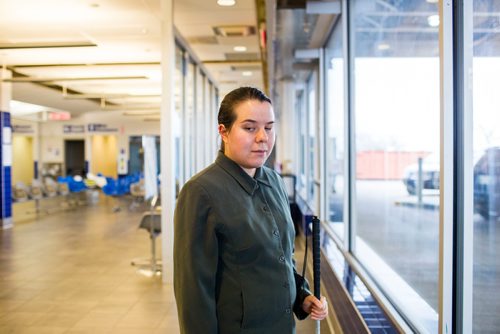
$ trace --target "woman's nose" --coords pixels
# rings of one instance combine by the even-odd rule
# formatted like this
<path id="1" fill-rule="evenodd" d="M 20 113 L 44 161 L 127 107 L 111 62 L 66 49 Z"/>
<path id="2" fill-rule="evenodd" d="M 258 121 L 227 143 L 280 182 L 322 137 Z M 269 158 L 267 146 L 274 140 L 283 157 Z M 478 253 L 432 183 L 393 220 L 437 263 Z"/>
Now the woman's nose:
<path id="1" fill-rule="evenodd" d="M 256 139 L 257 142 L 263 142 L 268 140 L 268 136 L 266 131 L 263 127 L 263 129 L 260 129 L 257 134 Z"/>

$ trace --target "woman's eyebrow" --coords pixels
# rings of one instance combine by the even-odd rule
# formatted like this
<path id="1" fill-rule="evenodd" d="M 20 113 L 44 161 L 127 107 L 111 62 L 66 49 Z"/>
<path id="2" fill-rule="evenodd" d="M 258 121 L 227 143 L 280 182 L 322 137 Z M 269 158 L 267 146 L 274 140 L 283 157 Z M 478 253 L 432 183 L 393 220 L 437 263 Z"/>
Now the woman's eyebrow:
<path id="1" fill-rule="evenodd" d="M 244 119 L 246 120 L 242 120 L 241 123 L 259 123 L 255 120 L 251 119 Z M 273 121 L 270 121 L 265 124 L 273 124 L 275 123 L 274 119 Z"/>

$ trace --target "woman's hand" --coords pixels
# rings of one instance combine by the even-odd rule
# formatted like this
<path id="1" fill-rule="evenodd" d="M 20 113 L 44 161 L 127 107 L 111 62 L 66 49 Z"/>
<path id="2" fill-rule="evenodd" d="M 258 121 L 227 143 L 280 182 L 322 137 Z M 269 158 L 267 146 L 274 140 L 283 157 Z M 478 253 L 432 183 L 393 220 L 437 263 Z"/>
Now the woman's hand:
<path id="1" fill-rule="evenodd" d="M 315 296 L 309 294 L 304 300 L 302 305 L 302 309 L 306 312 L 310 314 L 312 320 L 323 320 L 328 314 L 328 306 L 326 298 L 323 295 L 320 302 Z"/>

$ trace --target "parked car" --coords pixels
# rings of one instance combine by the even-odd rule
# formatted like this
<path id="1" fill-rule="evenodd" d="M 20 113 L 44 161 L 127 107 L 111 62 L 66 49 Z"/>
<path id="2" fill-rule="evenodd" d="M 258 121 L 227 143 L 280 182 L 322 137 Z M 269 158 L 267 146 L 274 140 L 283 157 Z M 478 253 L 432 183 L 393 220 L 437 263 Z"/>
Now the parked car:
<path id="1" fill-rule="evenodd" d="M 492 147 L 487 149 L 475 165 L 474 168 L 474 210 L 486 219 L 494 219 L 500 217 L 500 147 Z"/>
<path id="2" fill-rule="evenodd" d="M 439 173 L 440 167 L 438 154 L 432 154 L 423 159 L 422 164 L 422 189 L 439 189 Z M 404 173 L 403 180 L 407 190 L 410 195 L 414 195 L 417 193 L 418 177 L 418 163 L 410 165 L 406 168 Z"/>
<path id="3" fill-rule="evenodd" d="M 478 213 L 486 219 L 491 219 L 500 218 L 500 147 L 489 147 L 475 164 L 473 172 L 474 198 L 474 212 Z M 422 169 L 423 189 L 439 189 L 439 161 L 432 155 L 422 161 Z M 409 194 L 415 195 L 417 190 L 418 164 L 414 164 L 409 166 L 405 171 L 403 180 Z"/>

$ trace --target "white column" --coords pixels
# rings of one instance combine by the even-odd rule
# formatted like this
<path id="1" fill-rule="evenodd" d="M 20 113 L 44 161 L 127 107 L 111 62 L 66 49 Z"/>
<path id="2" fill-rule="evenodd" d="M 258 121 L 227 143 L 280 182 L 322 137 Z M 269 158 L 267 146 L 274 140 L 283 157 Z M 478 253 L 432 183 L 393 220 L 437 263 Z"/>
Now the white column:
<path id="1" fill-rule="evenodd" d="M 4 112 L 10 112 L 10 103 L 12 96 L 12 83 L 8 82 L 0 82 L 0 110 Z M 10 71 L 5 68 L 0 68 L 0 79 L 8 79 L 12 77 L 12 75 L 11 71 Z"/>
<path id="2" fill-rule="evenodd" d="M 173 216 L 175 205 L 175 158 L 175 143 L 174 120 L 173 115 L 175 111 L 174 97 L 175 46 L 173 24 L 173 0 L 161 0 L 162 55 L 161 57 L 162 77 L 162 91 L 161 114 L 160 129 L 161 127 L 161 177 L 162 231 L 161 235 L 162 245 L 162 279 L 164 283 L 173 283 Z"/>

